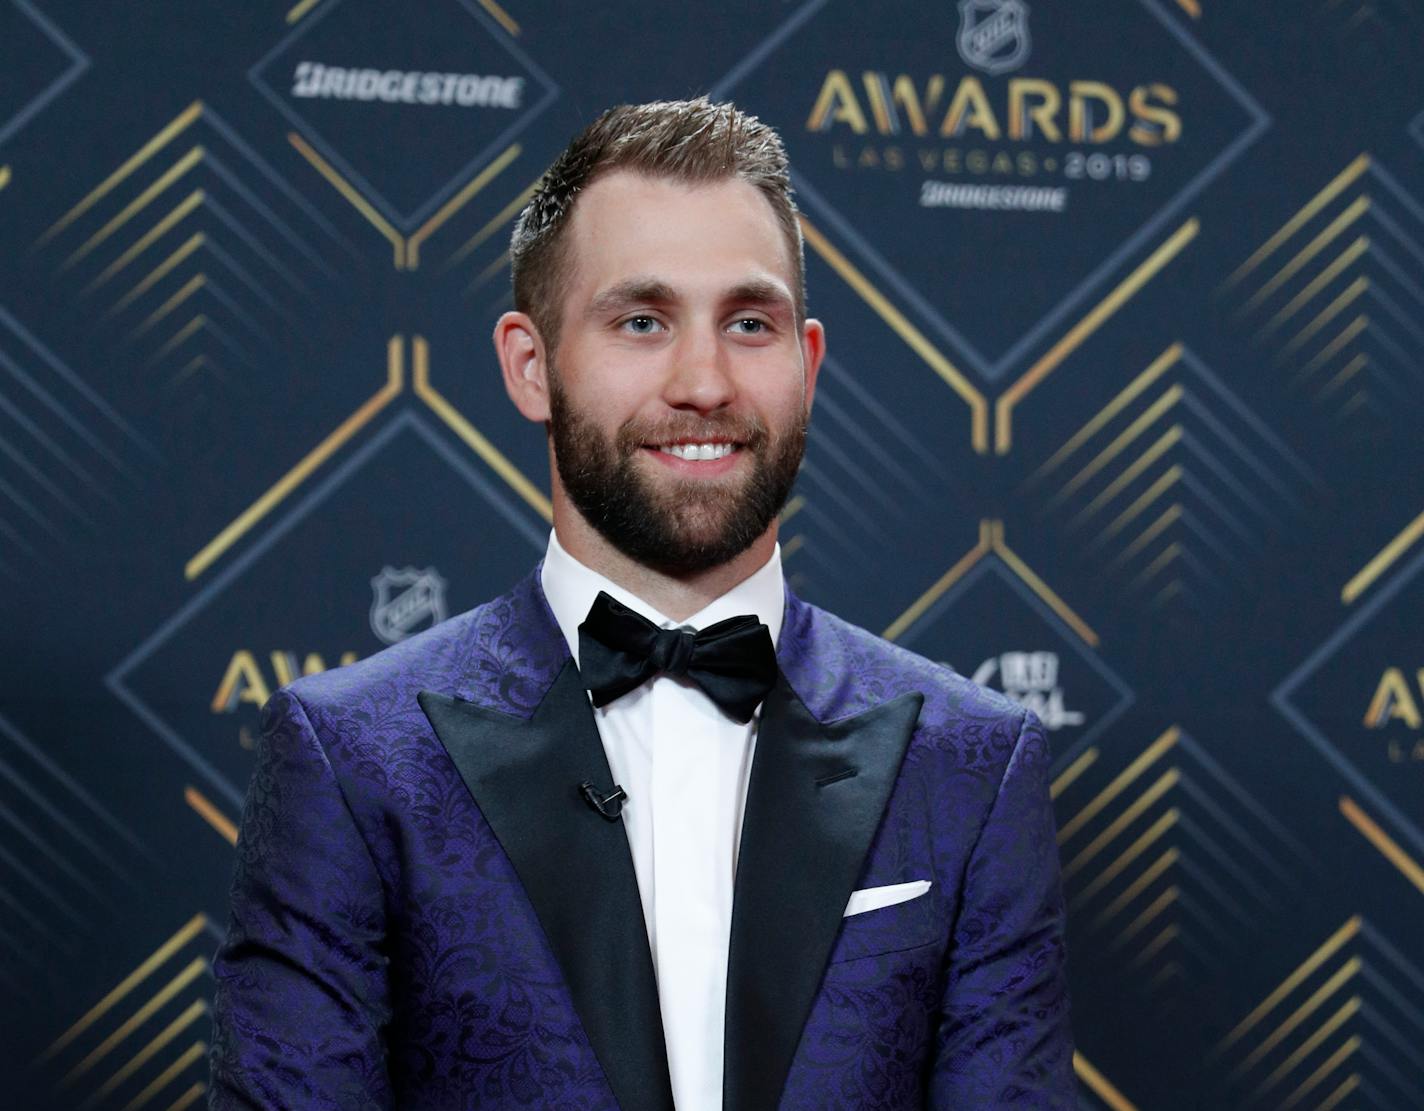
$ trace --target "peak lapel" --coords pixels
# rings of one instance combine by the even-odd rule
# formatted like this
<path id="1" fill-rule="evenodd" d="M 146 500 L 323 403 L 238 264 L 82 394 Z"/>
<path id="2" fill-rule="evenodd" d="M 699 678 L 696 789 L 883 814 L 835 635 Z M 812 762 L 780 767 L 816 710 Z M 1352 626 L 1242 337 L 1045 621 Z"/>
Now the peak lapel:
<path id="1" fill-rule="evenodd" d="M 904 694 L 856 716 L 823 725 L 798 698 L 783 675 L 763 706 L 747 799 L 735 883 L 728 972 L 724 1076 L 725 1111 L 769 1111 L 776 1106 L 848 900 L 886 806 L 924 698 L 920 693 Z"/>
<path id="2" fill-rule="evenodd" d="M 539 919 L 570 990 L 572 1001 L 622 1111 L 669 1111 L 673 1107 L 655 978 L 630 849 L 622 823 L 603 819 L 580 795 L 577 784 L 588 779 L 600 788 L 612 786 L 612 776 L 576 666 L 569 660 L 529 720 L 424 691 L 418 701 L 512 864 Z"/>

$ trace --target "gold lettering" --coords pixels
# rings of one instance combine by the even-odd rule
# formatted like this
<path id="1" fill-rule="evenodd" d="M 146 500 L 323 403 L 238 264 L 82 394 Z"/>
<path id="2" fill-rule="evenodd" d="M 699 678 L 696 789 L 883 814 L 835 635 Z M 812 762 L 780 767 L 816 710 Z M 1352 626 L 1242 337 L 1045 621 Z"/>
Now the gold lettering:
<path id="1" fill-rule="evenodd" d="M 1072 81 L 1069 86 L 1069 136 L 1075 142 L 1104 143 L 1116 136 L 1120 131 L 1125 118 L 1124 108 L 1120 97 L 1109 85 L 1093 81 Z M 1098 123 L 1090 116 L 1090 101 L 1097 101 L 1105 105 L 1107 116 L 1106 122 Z"/>
<path id="2" fill-rule="evenodd" d="M 279 650 L 271 652 L 271 658 L 278 687 L 286 686 L 296 678 L 296 661 L 294 653 Z"/>
<path id="3" fill-rule="evenodd" d="M 902 113 L 913 134 L 919 136 L 930 133 L 926 116 L 934 113 L 942 97 L 944 89 L 944 77 L 938 74 L 932 75 L 928 80 L 923 101 L 912 78 L 903 74 L 897 76 L 892 87 L 886 74 L 870 71 L 863 74 L 863 82 L 878 128 L 882 134 L 900 134 Z"/>
<path id="4" fill-rule="evenodd" d="M 986 141 L 1008 140 L 1104 144 L 1121 137 L 1148 148 L 1178 142 L 1183 134 L 1183 118 L 1175 109 L 1180 96 L 1173 86 L 1158 82 L 1143 83 L 1124 95 L 1105 82 L 1090 80 L 1069 81 L 1066 94 L 1052 80 L 1018 76 L 1007 80 L 1005 97 L 996 110 L 1006 112 L 1006 137 L 992 101 L 979 77 L 969 74 L 960 78 L 944 112 L 938 132 L 943 137 L 961 137 L 974 130 Z M 808 130 L 828 133 L 841 124 L 857 135 L 930 135 L 948 90 L 944 74 L 931 74 L 921 82 L 912 75 L 863 70 L 859 91 L 843 69 L 828 70 L 806 123 Z M 835 147 L 832 156 L 847 168 L 857 162 Z M 1067 100 L 1066 127 L 1063 121 L 1065 95 Z"/>
<path id="5" fill-rule="evenodd" d="M 1390 720 L 1399 719 L 1410 729 L 1419 729 L 1424 722 L 1403 673 L 1399 668 L 1392 667 L 1386 669 L 1380 680 L 1375 693 L 1365 714 L 1364 723 L 1368 728 L 1380 728 Z"/>
<path id="6" fill-rule="evenodd" d="M 868 128 L 864 113 L 858 102 L 852 85 L 844 71 L 830 70 L 805 126 L 812 131 L 827 131 L 836 123 L 847 123 L 856 134 L 866 134 Z"/>
<path id="7" fill-rule="evenodd" d="M 1009 81 L 1008 135 L 1010 139 L 1025 140 L 1033 138 L 1036 124 L 1044 139 L 1051 142 L 1061 142 L 1061 133 L 1055 118 L 1061 106 L 1061 96 L 1056 86 L 1049 81 L 1031 78 L 1014 78 Z M 1042 97 L 1038 103 L 1032 103 L 1026 99 L 1030 96 Z"/>
<path id="8" fill-rule="evenodd" d="M 296 653 L 278 650 L 271 653 L 271 659 L 278 686 L 285 686 L 298 678 Z M 302 665 L 301 675 L 310 675 L 322 672 L 328 669 L 323 658 L 319 653 L 307 653 Z M 356 653 L 348 651 L 341 656 L 340 661 L 341 666 L 354 662 L 357 658 Z"/>
<path id="9" fill-rule="evenodd" d="M 1181 119 L 1174 111 L 1152 105 L 1148 98 L 1153 95 L 1164 104 L 1175 105 L 1178 101 L 1177 93 L 1170 86 L 1155 83 L 1134 88 L 1129 96 L 1129 107 L 1138 121 L 1128 130 L 1129 137 L 1140 145 L 1154 146 L 1177 141 L 1182 133 Z"/>
<path id="10" fill-rule="evenodd" d="M 873 71 L 865 71 L 861 77 L 870 103 L 871 112 L 875 119 L 878 131 L 882 134 L 891 134 L 898 133 L 898 122 L 893 116 L 893 108 L 890 101 L 890 95 L 886 89 L 886 79 L 884 75 Z"/>
<path id="11" fill-rule="evenodd" d="M 250 702 L 260 708 L 270 696 L 270 691 L 251 652 L 246 649 L 235 652 L 211 703 L 211 709 L 216 713 L 232 712 L 240 702 Z"/>
<path id="12" fill-rule="evenodd" d="M 251 651 L 242 648 L 234 653 L 211 703 L 211 709 L 216 713 L 231 713 L 241 702 L 249 702 L 260 708 L 270 696 L 271 688 Z M 279 650 L 269 653 L 277 687 L 285 686 L 298 677 L 297 653 Z M 320 653 L 308 653 L 301 664 L 300 675 L 312 675 L 328 669 Z M 344 666 L 355 662 L 359 657 L 355 651 L 346 651 L 340 656 L 339 665 Z"/>
<path id="13" fill-rule="evenodd" d="M 948 109 L 940 131 L 942 137 L 960 136 L 968 127 L 981 131 L 986 140 L 998 140 L 1001 134 L 999 125 L 981 83 L 976 77 L 969 75 L 962 79 Z"/>

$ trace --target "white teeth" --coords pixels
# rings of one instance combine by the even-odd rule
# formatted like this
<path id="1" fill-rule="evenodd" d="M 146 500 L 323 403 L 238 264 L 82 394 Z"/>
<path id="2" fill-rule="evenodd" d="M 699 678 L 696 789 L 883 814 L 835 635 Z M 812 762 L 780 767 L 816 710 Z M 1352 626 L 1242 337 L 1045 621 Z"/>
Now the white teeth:
<path id="1" fill-rule="evenodd" d="M 661 445 L 659 450 L 685 460 L 713 460 L 722 458 L 732 453 L 735 449 L 735 445 L 728 443 L 678 444 Z"/>

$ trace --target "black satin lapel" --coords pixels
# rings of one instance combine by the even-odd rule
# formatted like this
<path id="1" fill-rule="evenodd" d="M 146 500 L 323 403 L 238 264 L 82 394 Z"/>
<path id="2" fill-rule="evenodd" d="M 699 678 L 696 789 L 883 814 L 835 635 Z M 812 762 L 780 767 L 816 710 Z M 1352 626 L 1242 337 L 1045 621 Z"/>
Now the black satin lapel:
<path id="1" fill-rule="evenodd" d="M 602 818 L 577 791 L 585 779 L 604 791 L 613 786 L 608 764 L 577 668 L 570 660 L 528 721 L 426 691 L 418 701 L 512 864 L 534 908 L 569 987 L 576 1010 L 622 1111 L 670 1111 L 673 1105 L 655 978 L 631 853 L 622 823 Z"/>
<path id="2" fill-rule="evenodd" d="M 827 724 L 817 722 L 782 677 L 763 706 L 747 798 L 735 881 L 728 972 L 723 1104 L 725 1111 L 770 1111 L 776 1106 L 847 903 L 887 803 L 923 701 L 921 693 L 905 694 L 855 717 Z"/>

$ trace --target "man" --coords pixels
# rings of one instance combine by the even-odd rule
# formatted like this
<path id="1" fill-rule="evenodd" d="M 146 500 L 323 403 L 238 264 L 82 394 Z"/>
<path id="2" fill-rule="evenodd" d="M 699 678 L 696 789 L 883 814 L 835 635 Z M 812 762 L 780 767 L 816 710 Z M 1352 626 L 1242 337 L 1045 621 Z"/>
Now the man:
<path id="1" fill-rule="evenodd" d="M 513 233 L 515 310 L 499 319 L 494 339 L 506 387 L 519 412 L 549 429 L 554 527 L 545 561 L 509 593 L 360 663 L 292 683 L 265 707 L 264 743 L 243 818 L 230 933 L 215 962 L 212 1107 L 758 1109 L 1068 1107 L 1075 1104 L 1057 852 L 1045 773 L 1049 753 L 1038 720 L 1010 702 L 801 601 L 782 586 L 776 518 L 797 473 L 825 334 L 806 314 L 801 240 L 780 139 L 753 117 L 699 100 L 617 108 L 590 125 L 550 169 Z"/>

